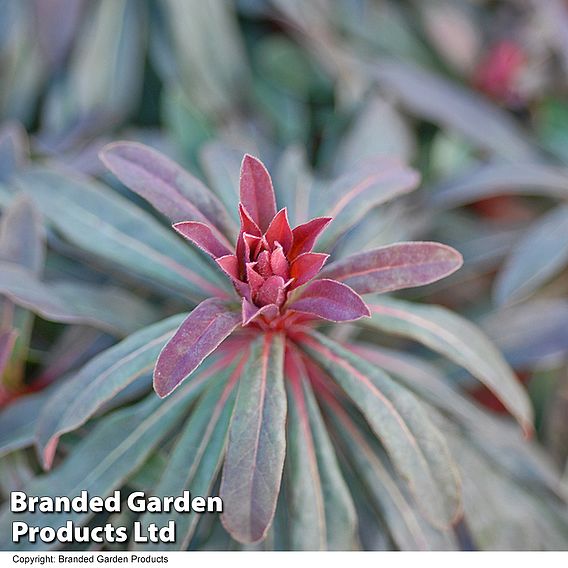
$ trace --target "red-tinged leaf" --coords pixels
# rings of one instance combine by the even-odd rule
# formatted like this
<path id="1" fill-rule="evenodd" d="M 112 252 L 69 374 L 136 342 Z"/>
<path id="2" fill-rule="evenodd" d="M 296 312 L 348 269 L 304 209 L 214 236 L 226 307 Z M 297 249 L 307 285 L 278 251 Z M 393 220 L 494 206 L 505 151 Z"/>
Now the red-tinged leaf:
<path id="1" fill-rule="evenodd" d="M 245 155 L 241 166 L 240 185 L 240 201 L 262 232 L 267 230 L 272 220 L 276 214 L 276 202 L 271 178 L 267 170 L 261 161 L 247 154 Z"/>
<path id="2" fill-rule="evenodd" d="M 239 214 L 241 221 L 241 232 L 246 233 L 260 237 L 262 236 L 262 233 L 256 222 L 252 219 L 251 215 L 243 205 L 242 203 L 239 203 Z"/>
<path id="3" fill-rule="evenodd" d="M 355 508 L 342 474 L 330 439 L 309 381 L 301 353 L 289 347 L 286 352 L 285 368 L 286 384 L 288 392 L 288 406 L 286 462 L 287 480 L 288 521 L 291 548 L 295 550 L 349 550 L 353 547 L 357 522 Z"/>
<path id="4" fill-rule="evenodd" d="M 4 371 L 8 363 L 18 334 L 15 330 L 3 331 L 5 332 L 0 333 L 0 382 Z"/>
<path id="5" fill-rule="evenodd" d="M 440 306 L 420 304 L 383 297 L 369 304 L 373 318 L 364 321 L 365 326 L 414 340 L 439 353 L 468 371 L 477 378 L 499 398 L 523 428 L 525 435 L 529 436 L 533 430 L 533 412 L 530 399 L 499 351 L 475 325 L 458 315 Z"/>
<path id="6" fill-rule="evenodd" d="M 293 242 L 293 234 L 287 216 L 287 211 L 285 207 L 276 214 L 276 215 L 272 220 L 266 232 L 266 239 L 271 248 L 273 247 L 276 241 L 281 245 L 285 253 L 289 252 Z"/>
<path id="7" fill-rule="evenodd" d="M 256 303 L 261 305 L 276 304 L 277 306 L 281 306 L 285 298 L 285 282 L 283 278 L 279 276 L 270 276 L 263 284 L 258 291 L 256 299 Z"/>
<path id="8" fill-rule="evenodd" d="M 279 308 L 274 304 L 269 304 L 260 308 L 250 302 L 245 298 L 242 299 L 242 325 L 245 326 L 252 322 L 260 316 L 264 316 L 271 319 L 277 316 L 279 312 Z"/>
<path id="9" fill-rule="evenodd" d="M 330 217 L 318 217 L 294 228 L 292 232 L 293 236 L 293 244 L 288 257 L 292 260 L 303 253 L 311 251 L 318 237 L 333 219 Z"/>
<path id="10" fill-rule="evenodd" d="M 264 538 L 273 520 L 282 477 L 286 444 L 286 396 L 283 376 L 284 338 L 281 334 L 262 334 L 253 344 L 247 364 L 239 382 L 238 392 L 230 428 L 228 448 L 223 471 L 220 494 L 225 507 L 220 521 L 235 540 L 245 543 L 258 542 Z"/>
<path id="11" fill-rule="evenodd" d="M 252 294 L 256 294 L 265 281 L 265 280 L 255 269 L 256 263 L 247 263 L 246 267 L 247 279 Z"/>
<path id="12" fill-rule="evenodd" d="M 200 365 L 206 357 L 214 351 L 231 333 L 241 322 L 240 314 L 230 310 L 229 306 L 226 302 L 216 299 L 208 299 L 197 306 L 184 321 L 170 340 L 161 351 L 154 370 L 154 388 L 158 395 L 163 398 L 168 395 Z"/>
<path id="13" fill-rule="evenodd" d="M 350 288 L 344 284 L 331 280 L 323 279 L 314 281 L 303 290 L 300 296 L 289 305 L 288 309 L 313 315 L 333 322 L 353 321 L 363 317 L 370 317 L 370 312 L 363 300 Z"/>
<path id="14" fill-rule="evenodd" d="M 302 339 L 300 344 L 342 389 L 359 409 L 387 452 L 393 465 L 420 506 L 421 511 L 437 527 L 449 527 L 458 519 L 461 512 L 461 500 L 459 476 L 443 436 L 430 420 L 427 410 L 409 390 L 399 384 L 381 370 L 347 350 L 335 342 L 316 332 L 311 332 Z"/>
<path id="15" fill-rule="evenodd" d="M 375 159 L 367 161 L 338 179 L 320 199 L 325 199 L 326 194 L 332 197 L 331 203 L 326 209 L 326 214 L 333 218 L 333 223 L 323 239 L 323 247 L 330 248 L 336 240 L 368 214 L 371 210 L 388 201 L 412 191 L 417 187 L 420 179 L 420 174 L 396 160 L 380 157 Z"/>
<path id="16" fill-rule="evenodd" d="M 186 221 L 174 224 L 173 226 L 176 231 L 192 242 L 198 247 L 215 259 L 231 254 L 231 250 L 214 234 L 210 226 L 199 222 Z"/>
<path id="17" fill-rule="evenodd" d="M 293 261 L 290 267 L 290 277 L 295 279 L 290 288 L 294 289 L 306 283 L 318 274 L 329 256 L 328 254 L 308 252 L 300 255 Z"/>
<path id="18" fill-rule="evenodd" d="M 240 270 L 239 263 L 235 255 L 229 255 L 215 259 L 219 266 L 231 280 L 235 288 L 240 296 L 249 298 L 250 294 L 250 289 L 248 284 L 240 280 Z"/>
<path id="19" fill-rule="evenodd" d="M 273 274 L 287 279 L 289 275 L 290 266 L 287 259 L 281 246 L 277 242 L 277 245 L 275 249 L 272 253 L 270 257 L 270 267 Z"/>
<path id="20" fill-rule="evenodd" d="M 359 294 L 376 293 L 383 293 L 406 288 L 426 285 L 452 274 L 464 263 L 461 254 L 451 247 L 442 244 L 430 242 L 406 242 L 387 246 L 353 255 L 329 265 L 322 271 L 321 276 L 343 282 L 351 287 Z"/>
<path id="21" fill-rule="evenodd" d="M 163 154 L 145 145 L 134 142 L 115 142 L 104 147 L 99 156 L 105 165 L 122 183 L 145 199 L 173 222 L 191 220 L 211 225 L 227 236 L 234 233 L 234 225 L 224 207 L 214 194 L 200 181 Z"/>

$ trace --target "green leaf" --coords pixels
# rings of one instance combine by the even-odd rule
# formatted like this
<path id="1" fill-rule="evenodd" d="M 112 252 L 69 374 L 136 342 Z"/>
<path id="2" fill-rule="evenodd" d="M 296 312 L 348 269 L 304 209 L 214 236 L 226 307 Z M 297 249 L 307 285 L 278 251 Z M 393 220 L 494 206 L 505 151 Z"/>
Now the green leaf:
<path id="1" fill-rule="evenodd" d="M 124 269 L 144 277 L 150 282 L 155 282 L 194 297 L 224 294 L 214 282 L 223 282 L 219 273 L 205 263 L 204 259 L 150 215 L 106 186 L 86 178 L 47 169 L 33 169 L 17 177 L 18 184 L 32 197 L 51 224 L 73 244 L 107 261 L 118 264 Z"/>
<path id="2" fill-rule="evenodd" d="M 99 3 L 88 5 L 90 11 L 82 29 L 78 34 L 77 41 L 63 88 L 53 93 L 57 99 L 51 100 L 49 111 L 58 107 L 59 113 L 52 111 L 48 118 L 51 122 L 50 126 L 55 129 L 65 129 L 88 116 L 92 122 L 95 115 L 98 119 L 98 127 L 114 124 L 134 109 L 140 98 L 144 71 L 145 23 L 146 9 L 134 0 L 103 0 Z M 64 123 L 55 124 L 62 115 L 66 119 Z"/>
<path id="3" fill-rule="evenodd" d="M 378 64 L 372 63 L 365 65 L 365 69 L 384 87 L 393 91 L 411 112 L 450 130 L 457 131 L 480 148 L 509 159 L 528 159 L 536 154 L 523 131 L 510 115 L 476 93 L 431 72 L 426 69 L 393 60 L 382 59 Z"/>
<path id="4" fill-rule="evenodd" d="M 41 413 L 36 434 L 37 448 L 45 467 L 50 467 L 60 436 L 79 427 L 95 414 L 104 404 L 138 378 L 152 370 L 159 352 L 184 318 L 183 314 L 163 320 L 136 333 L 90 360 L 79 372 L 54 393 Z"/>
<path id="5" fill-rule="evenodd" d="M 398 485 L 390 466 L 386 462 L 386 457 L 375 449 L 345 412 L 335 403 L 328 406 L 330 416 L 338 436 L 341 440 L 343 450 L 349 459 L 349 463 L 357 473 L 365 486 L 368 496 L 385 520 L 393 539 L 401 550 L 454 550 L 458 548 L 451 530 L 440 530 L 430 525 L 417 508 L 415 504 Z"/>
<path id="6" fill-rule="evenodd" d="M 302 346 L 335 381 L 358 407 L 385 448 L 395 468 L 403 479 L 425 515 L 437 526 L 447 528 L 455 521 L 460 511 L 459 478 L 443 437 L 430 421 L 425 409 L 410 391 L 401 386 L 382 371 L 317 332 L 312 332 L 302 340 Z"/>
<path id="7" fill-rule="evenodd" d="M 75 497 L 84 489 L 91 495 L 106 497 L 121 486 L 129 476 L 139 468 L 186 413 L 189 405 L 201 391 L 195 382 L 180 389 L 166 401 L 162 401 L 152 394 L 140 403 L 116 412 L 98 424 L 96 428 L 76 446 L 64 462 L 50 473 L 36 478 L 22 489 L 29 495 Z M 48 514 L 28 513 L 11 513 L 7 504 L 0 510 L 0 549 L 14 549 L 39 551 L 54 548 L 58 543 L 22 543 L 16 546 L 11 539 L 13 521 L 23 521 L 32 526 L 50 526 L 57 529 L 69 520 L 79 525 L 88 521 L 90 515 L 79 513 L 52 513 Z"/>
<path id="8" fill-rule="evenodd" d="M 568 168 L 559 167 L 546 164 L 525 162 L 495 162 L 477 166 L 473 169 L 457 175 L 432 190 L 432 202 L 435 206 L 445 209 L 459 206 L 499 195 L 513 194 L 518 195 L 546 195 L 559 198 L 568 198 Z"/>
<path id="9" fill-rule="evenodd" d="M 280 486 L 285 453 L 286 396 L 283 377 L 284 339 L 281 334 L 267 333 L 262 335 L 251 345 L 251 352 L 239 383 L 239 388 L 231 423 L 229 442 L 223 472 L 220 494 L 224 503 L 222 523 L 231 536 L 240 542 L 249 543 L 260 541 L 266 534 L 273 520 Z"/>
<path id="10" fill-rule="evenodd" d="M 568 263 L 568 204 L 553 209 L 534 223 L 516 245 L 507 260 L 495 284 L 494 294 L 497 302 L 502 304 L 520 300 L 531 294 L 539 287 L 566 267 Z"/>
<path id="11" fill-rule="evenodd" d="M 0 456 L 7 454 L 15 450 L 27 447 L 33 444 L 38 417 L 48 397 L 53 391 L 46 390 L 39 393 L 24 396 L 20 397 L 14 401 L 0 413 Z"/>
<path id="12" fill-rule="evenodd" d="M 354 545 L 357 520 L 354 506 L 347 486 L 343 478 L 317 404 L 301 363 L 295 365 L 291 362 L 294 368 L 287 367 L 288 404 L 287 467 L 289 513 L 290 547 L 294 550 L 351 550 Z"/>
<path id="13" fill-rule="evenodd" d="M 45 230 L 39 213 L 30 200 L 24 196 L 19 195 L 11 200 L 2 217 L 0 224 L 0 264 L 5 265 L 0 271 L 0 290 L 4 295 L 8 295 L 2 285 L 2 281 L 11 277 L 6 273 L 12 269 L 16 271 L 28 271 L 33 279 L 39 276 L 43 270 L 45 259 Z M 0 298 L 0 320 L 6 328 L 12 328 L 18 334 L 4 373 L 0 373 L 0 378 L 3 374 L 3 383 L 9 387 L 17 389 L 23 379 L 24 371 L 33 324 L 33 315 L 24 309 L 15 309 L 11 300 Z M 25 288 L 27 284 L 27 278 L 16 278 L 12 283 L 11 290 Z"/>
<path id="14" fill-rule="evenodd" d="M 209 496 L 214 482 L 220 469 L 226 443 L 230 419 L 234 403 L 234 387 L 242 368 L 241 364 L 231 366 L 217 377 L 195 406 L 170 455 L 163 473 L 157 486 L 152 490 L 152 494 L 161 498 L 172 495 L 181 495 L 184 490 L 190 491 L 192 496 Z M 133 549 L 140 550 L 186 550 L 201 517 L 196 514 L 190 515 L 174 512 L 166 513 L 147 513 L 140 518 L 143 528 L 152 523 L 162 526 L 172 519 L 176 525 L 176 543 L 168 544 L 134 544 Z"/>
<path id="15" fill-rule="evenodd" d="M 235 98 L 245 85 L 248 78 L 248 70 L 245 59 L 244 49 L 238 29 L 233 5 L 220 0 L 201 2 L 197 0 L 168 0 L 163 3 L 170 30 L 169 36 L 175 45 L 175 53 L 181 82 L 189 96 L 200 108 L 209 113 L 219 113 L 228 112 L 236 103 Z M 216 40 L 210 41 L 213 36 Z"/>
<path id="16" fill-rule="evenodd" d="M 527 434 L 532 431 L 533 417 L 532 408 L 526 393 L 499 352 L 480 330 L 474 325 L 460 316 L 440 306 L 425 305 L 390 299 L 380 299 L 368 304 L 373 316 L 362 323 L 368 327 L 412 339 L 441 354 L 467 370 L 489 388 L 503 403 L 517 420 Z"/>

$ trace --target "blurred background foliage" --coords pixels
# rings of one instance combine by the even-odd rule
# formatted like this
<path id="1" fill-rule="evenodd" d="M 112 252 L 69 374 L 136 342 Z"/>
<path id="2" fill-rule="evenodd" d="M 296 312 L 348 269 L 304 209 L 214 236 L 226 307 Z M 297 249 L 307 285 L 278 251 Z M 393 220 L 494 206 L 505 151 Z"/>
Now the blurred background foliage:
<path id="1" fill-rule="evenodd" d="M 4 315 L 18 332 L 17 340 L 0 334 L 0 347 L 16 341 L 2 386 L 4 424 L 13 424 L 25 404 L 32 423 L 50 388 L 118 338 L 172 313 L 194 291 L 178 286 L 175 276 L 140 262 L 113 228 L 144 239 L 147 247 L 165 248 L 181 265 L 198 261 L 212 269 L 172 235 L 165 241 L 166 224 L 106 172 L 96 155 L 102 146 L 115 138 L 137 140 L 156 147 L 199 175 L 229 202 L 234 196 L 242 152 L 258 155 L 274 174 L 277 190 L 306 187 L 343 173 L 363 158 L 379 154 L 398 156 L 413 165 L 423 176 L 419 190 L 372 214 L 357 229 L 357 239 L 339 241 L 345 253 L 406 239 L 434 239 L 452 245 L 465 255 L 464 269 L 440 283 L 401 295 L 444 305 L 477 322 L 498 345 L 530 393 L 535 409 L 539 456 L 568 481 L 568 47 L 568 2 L 557 0 L 295 0 L 1 0 L 0 5 L 0 203 L 4 213 L 10 203 L 14 225 L 36 228 L 17 237 L 3 213 L 4 237 L 1 260 L 23 264 L 38 277 L 26 310 L 25 298 L 6 310 L 14 293 L 9 282 L 2 288 Z M 22 484 L 39 469 L 32 454 L 12 451 L 29 445 L 30 424 L 20 424 L 21 442 L 13 430 L 0 432 L 2 491 Z M 466 458 L 473 484 L 491 478 L 495 509 L 521 491 L 471 455 Z M 500 420 L 504 409 L 498 401 L 455 367 L 439 363 L 446 377 Z M 100 178 L 116 190 L 100 199 L 86 187 L 81 193 L 54 177 L 51 190 L 38 168 L 64 170 L 69 177 L 88 175 Z M 514 523 L 509 534 L 487 535 L 480 547 L 541 546 L 528 530 L 524 544 Z M 34 221 L 24 198 L 13 197 L 17 189 L 31 188 L 45 223 Z M 427 356 L 412 343 L 373 334 L 368 340 Z M 61 303 L 38 309 L 35 300 L 50 285 Z M 75 213 L 85 208 L 96 210 L 99 216 L 80 224 Z M 376 540 L 380 532 L 367 535 L 369 548 L 390 546 Z M 140 392 L 126 392 L 112 406 L 134 400 Z M 521 503 L 504 520 L 529 514 Z M 63 440 L 72 449 L 76 433 Z M 156 452 L 152 463 L 158 467 L 162 455 Z M 550 530 L 536 522 L 536 532 Z M 100 244 L 98 230 L 109 242 Z M 136 217 L 142 207 L 148 217 Z"/>

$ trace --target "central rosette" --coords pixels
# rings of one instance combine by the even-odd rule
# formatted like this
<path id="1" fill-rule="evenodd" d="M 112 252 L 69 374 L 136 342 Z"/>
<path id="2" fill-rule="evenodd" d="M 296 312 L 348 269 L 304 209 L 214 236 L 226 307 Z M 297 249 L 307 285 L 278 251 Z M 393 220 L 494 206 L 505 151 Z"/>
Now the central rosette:
<path id="1" fill-rule="evenodd" d="M 250 321 L 258 315 L 262 314 L 268 319 L 272 319 L 281 313 L 290 292 L 312 279 L 320 270 L 328 257 L 326 254 L 311 252 L 317 237 L 329 222 L 330 218 L 317 218 L 292 230 L 288 221 L 286 209 L 282 209 L 271 218 L 265 231 L 263 231 L 242 203 L 239 208 L 241 227 L 236 246 L 236 253 L 216 260 L 232 279 L 238 292 L 244 298 L 243 311 L 246 321 Z"/>
<path id="2" fill-rule="evenodd" d="M 188 221 L 174 224 L 176 230 L 209 254 L 232 281 L 235 289 L 242 299 L 242 325 L 247 325 L 255 321 L 276 325 L 279 318 L 289 312 L 300 313 L 312 318 L 322 318 L 331 321 L 348 321 L 369 315 L 368 309 L 361 298 L 347 285 L 328 278 L 322 278 L 312 281 L 320 271 L 329 255 L 312 251 L 318 237 L 330 222 L 331 217 L 317 217 L 292 229 L 289 223 L 286 207 L 277 212 L 274 190 L 271 179 L 264 165 L 252 156 L 246 155 L 241 168 L 239 213 L 240 227 L 234 252 L 227 238 L 215 226 L 198 221 Z M 305 287 L 290 299 L 290 293 L 301 286 Z"/>

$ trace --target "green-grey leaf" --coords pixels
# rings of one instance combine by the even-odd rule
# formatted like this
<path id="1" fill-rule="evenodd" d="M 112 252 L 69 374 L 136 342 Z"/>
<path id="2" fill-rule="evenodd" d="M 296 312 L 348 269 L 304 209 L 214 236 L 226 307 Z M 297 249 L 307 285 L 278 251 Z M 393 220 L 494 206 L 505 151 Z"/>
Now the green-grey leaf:
<path id="1" fill-rule="evenodd" d="M 496 301 L 500 304 L 508 303 L 522 299 L 534 292 L 537 288 L 565 268 L 568 263 L 568 205 L 563 205 L 552 210 L 533 224 L 513 249 L 497 279 L 494 292 Z"/>
<path id="2" fill-rule="evenodd" d="M 164 227 L 153 217 L 109 188 L 95 181 L 50 169 L 33 169 L 17 177 L 17 182 L 34 200 L 52 225 L 76 246 L 146 278 L 194 297 L 199 297 L 218 294 L 220 290 L 216 282 L 222 283 L 219 273 L 207 264 L 202 257 L 173 233 Z"/>
<path id="3" fill-rule="evenodd" d="M 58 496 L 75 497 L 84 489 L 91 495 L 107 496 L 120 487 L 128 477 L 140 467 L 187 411 L 189 405 L 201 390 L 195 382 L 185 385 L 164 402 L 152 394 L 140 403 L 116 412 L 99 423 L 95 429 L 79 443 L 61 465 L 48 474 L 36 478 L 22 489 L 29 495 Z M 50 526 L 56 529 L 69 520 L 79 525 L 88 521 L 90 515 L 78 513 L 52 513 L 48 514 L 28 513 L 11 513 L 7 504 L 0 510 L 0 549 L 14 549 L 39 551 L 53 548 L 57 543 L 31 543 L 23 541 L 20 545 L 15 545 L 11 539 L 13 521 L 23 521 L 32 526 Z"/>
<path id="4" fill-rule="evenodd" d="M 219 471 L 226 443 L 230 419 L 234 402 L 234 392 L 235 381 L 230 381 L 236 370 L 233 364 L 213 382 L 195 406 L 170 455 L 163 473 L 157 486 L 152 490 L 152 494 L 161 498 L 170 495 L 181 495 L 184 490 L 190 491 L 192 497 L 201 496 L 207 498 Z M 198 514 L 191 515 L 178 513 L 174 511 L 169 513 L 147 513 L 141 517 L 140 521 L 143 527 L 147 527 L 151 522 L 163 527 L 170 519 L 176 523 L 176 543 L 162 543 L 157 546 L 151 543 L 141 544 L 134 544 L 133 548 L 140 550 L 186 550 L 200 519 Z"/>
<path id="5" fill-rule="evenodd" d="M 456 470 L 442 435 L 431 422 L 424 408 L 410 391 L 401 386 L 382 371 L 319 333 L 313 332 L 301 343 L 307 351 L 330 375 L 358 407 L 385 448 L 394 466 L 403 479 L 425 515 L 437 526 L 448 527 L 454 522 L 460 510 L 459 481 Z"/>
<path id="6" fill-rule="evenodd" d="M 363 325 L 389 333 L 410 338 L 441 354 L 466 369 L 494 392 L 517 420 L 526 432 L 532 431 L 533 412 L 527 395 L 500 353 L 476 326 L 458 315 L 440 306 L 416 304 L 399 300 L 383 298 L 368 304 L 373 317 L 362 321 Z"/>
<path id="7" fill-rule="evenodd" d="M 383 515 L 393 539 L 401 550 L 457 550 L 457 544 L 452 536 L 451 530 L 440 530 L 430 525 L 417 508 L 412 499 L 408 498 L 399 487 L 391 469 L 385 461 L 385 457 L 379 454 L 343 410 L 336 408 L 330 410 L 329 415 L 335 426 L 335 430 L 342 441 L 342 446 L 351 464 L 365 485 L 369 497 Z"/>
<path id="8" fill-rule="evenodd" d="M 101 408 L 105 403 L 124 389 L 135 380 L 152 369 L 160 351 L 184 318 L 184 314 L 174 316 L 152 325 L 134 334 L 92 359 L 73 377 L 61 388 L 55 392 L 44 408 L 39 420 L 36 436 L 38 451 L 44 464 L 49 467 L 53 459 L 56 447 L 60 436 L 81 426 Z"/>
<path id="9" fill-rule="evenodd" d="M 313 550 L 317 549 L 338 550 L 350 550 L 354 547 L 357 522 L 355 509 L 347 486 L 340 471 L 336 455 L 328 435 L 314 395 L 308 382 L 303 380 L 299 390 L 296 386 L 290 387 L 289 396 L 287 454 L 288 477 L 290 484 L 288 488 L 290 540 L 291 548 L 295 550 Z"/>

